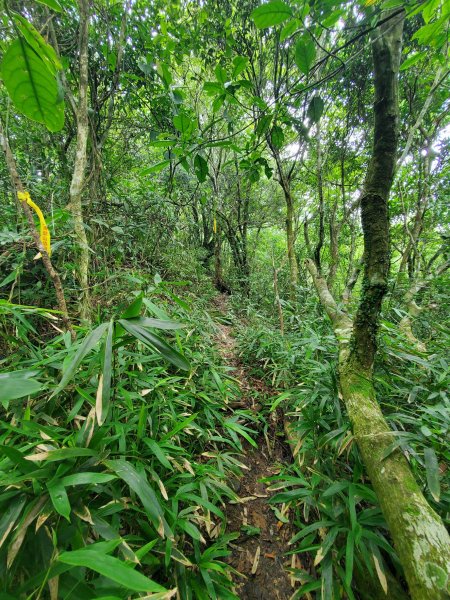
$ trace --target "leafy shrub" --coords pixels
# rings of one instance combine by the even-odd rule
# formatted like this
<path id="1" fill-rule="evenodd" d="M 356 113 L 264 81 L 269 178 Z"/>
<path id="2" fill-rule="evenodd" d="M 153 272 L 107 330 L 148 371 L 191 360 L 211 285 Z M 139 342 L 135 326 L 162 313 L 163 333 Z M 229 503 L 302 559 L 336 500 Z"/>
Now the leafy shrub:
<path id="1" fill-rule="evenodd" d="M 143 592 L 171 597 L 176 586 L 182 598 L 234 598 L 222 558 L 227 555 L 226 545 L 231 537 L 222 535 L 223 501 L 236 496 L 227 484 L 228 475 L 239 473 L 240 436 L 249 437 L 249 430 L 240 424 L 239 416 L 226 417 L 224 401 L 236 393 L 235 383 L 218 367 L 208 337 L 207 319 L 203 318 L 204 328 L 198 326 L 201 310 L 189 318 L 186 308 L 171 309 L 187 326 L 180 330 L 161 308 L 139 295 L 118 321 L 110 321 L 80 333 L 81 339 L 72 345 L 68 335 L 60 335 L 44 346 L 29 348 L 27 362 L 21 355 L 21 369 L 12 375 L 24 393 L 6 395 L 2 387 L 2 432 L 0 436 L 0 581 L 7 598 L 43 597 L 49 588 L 50 598 L 138 597 Z M 154 333 L 154 326 L 173 331 L 171 345 Z M 176 365 L 191 368 L 189 376 L 162 362 L 161 355 Z M 154 317 L 138 317 L 144 303 Z M 36 382 L 35 390 L 26 386 Z"/>

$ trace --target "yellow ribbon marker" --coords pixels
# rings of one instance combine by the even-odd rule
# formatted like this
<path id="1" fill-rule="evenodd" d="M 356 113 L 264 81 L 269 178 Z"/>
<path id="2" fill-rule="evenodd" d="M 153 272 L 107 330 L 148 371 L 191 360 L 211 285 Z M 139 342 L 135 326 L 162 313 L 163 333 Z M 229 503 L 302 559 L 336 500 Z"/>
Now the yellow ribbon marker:
<path id="1" fill-rule="evenodd" d="M 213 225 L 213 232 L 216 233 L 217 233 L 217 222 L 215 217 L 214 216 Z"/>
<path id="2" fill-rule="evenodd" d="M 33 202 L 30 196 L 29 192 L 18 192 L 17 195 L 19 200 L 28 204 L 36 213 L 39 219 L 40 223 L 40 238 L 41 242 L 45 249 L 48 255 L 51 256 L 51 252 L 50 233 L 48 228 L 43 214 L 41 210 L 37 204 Z"/>

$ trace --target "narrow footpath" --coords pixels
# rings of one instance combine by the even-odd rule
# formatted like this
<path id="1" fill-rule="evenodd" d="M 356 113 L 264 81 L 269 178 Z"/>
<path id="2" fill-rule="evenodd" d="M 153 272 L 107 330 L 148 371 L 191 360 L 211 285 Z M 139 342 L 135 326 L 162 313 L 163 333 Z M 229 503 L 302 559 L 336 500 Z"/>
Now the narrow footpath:
<path id="1" fill-rule="evenodd" d="M 284 428 L 275 415 L 271 419 L 267 435 L 261 434 L 257 440 L 257 449 L 245 442 L 244 448 L 245 454 L 239 459 L 246 467 L 237 485 L 237 491 L 240 501 L 235 504 L 229 503 L 226 510 L 227 532 L 240 532 L 240 537 L 230 546 L 232 553 L 227 562 L 242 575 L 233 575 L 237 594 L 241 600 L 289 600 L 294 592 L 295 583 L 286 570 L 295 565 L 295 557 L 285 556 L 290 549 L 288 543 L 293 534 L 291 525 L 278 520 L 268 501 L 275 492 L 271 492 L 261 480 L 278 474 L 282 465 L 291 461 L 290 450 L 282 435 L 278 435 Z M 248 377 L 246 372 L 237 355 L 231 325 L 216 323 L 219 329 L 216 343 L 225 364 L 233 368 L 232 375 L 238 382 L 241 392 L 241 397 L 236 407 L 257 412 L 262 408 L 255 399 L 254 389 L 262 394 L 270 392 L 263 382 Z M 222 294 L 215 299 L 215 309 L 224 317 L 227 313 L 227 298 Z"/>

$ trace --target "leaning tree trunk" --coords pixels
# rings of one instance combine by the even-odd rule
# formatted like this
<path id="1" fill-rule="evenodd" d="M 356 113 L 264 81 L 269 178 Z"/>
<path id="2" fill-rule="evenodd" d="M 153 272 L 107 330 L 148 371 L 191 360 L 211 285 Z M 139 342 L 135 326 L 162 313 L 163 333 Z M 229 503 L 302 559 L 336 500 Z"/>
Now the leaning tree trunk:
<path id="1" fill-rule="evenodd" d="M 373 151 L 361 199 L 361 215 L 364 238 L 364 273 L 360 303 L 354 322 L 340 310 L 312 260 L 307 265 L 323 305 L 331 320 L 340 345 L 339 362 L 341 392 L 362 458 L 378 499 L 404 570 L 412 600 L 443 600 L 448 597 L 447 582 L 450 569 L 450 539 L 442 521 L 426 501 L 401 450 L 390 452 L 393 436 L 376 399 L 373 377 L 373 366 L 376 349 L 376 336 L 382 300 L 386 292 L 389 268 L 389 231 L 388 198 L 394 175 L 397 143 L 398 99 L 398 73 L 401 51 L 403 16 L 397 14 L 383 24 L 372 43 L 375 84 L 375 118 Z"/>
<path id="2" fill-rule="evenodd" d="M 80 23 L 79 28 L 79 91 L 78 104 L 76 110 L 77 134 L 75 160 L 70 189 L 70 201 L 69 205 L 72 215 L 76 241 L 78 248 L 77 271 L 79 282 L 81 287 L 80 308 L 80 316 L 82 320 L 89 320 L 90 312 L 89 273 L 89 247 L 84 223 L 82 205 L 82 194 L 85 181 L 85 174 L 87 159 L 87 144 L 89 128 L 88 117 L 88 50 L 89 4 L 88 0 L 79 0 Z"/>

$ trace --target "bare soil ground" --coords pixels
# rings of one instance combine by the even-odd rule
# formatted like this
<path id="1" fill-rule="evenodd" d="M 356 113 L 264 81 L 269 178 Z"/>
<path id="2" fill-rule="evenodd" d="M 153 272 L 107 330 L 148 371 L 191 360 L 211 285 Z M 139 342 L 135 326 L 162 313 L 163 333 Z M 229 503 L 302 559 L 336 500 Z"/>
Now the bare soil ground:
<path id="1" fill-rule="evenodd" d="M 285 554 L 290 550 L 288 543 L 293 534 L 291 526 L 278 520 L 268 501 L 273 494 L 262 480 L 278 473 L 282 464 L 291 460 L 289 447 L 277 432 L 282 431 L 282 423 L 274 416 L 269 429 L 269 434 L 265 436 L 261 435 L 257 442 L 257 449 L 246 443 L 241 461 L 246 467 L 237 487 L 240 503 L 229 504 L 226 511 L 227 523 L 227 532 L 241 532 L 240 537 L 231 545 L 232 553 L 227 562 L 239 572 L 241 576 L 233 576 L 237 593 L 242 600 L 288 600 L 294 592 L 294 583 L 286 569 L 293 565 L 291 557 Z M 219 330 L 216 343 L 225 363 L 234 369 L 233 376 L 238 380 L 242 396 L 236 405 L 255 411 L 260 409 L 255 399 L 255 395 L 250 393 L 254 390 L 270 392 L 261 381 L 250 379 L 236 354 L 232 326 L 218 323 Z M 215 300 L 215 308 L 225 316 L 227 312 L 227 299 L 222 295 Z"/>

